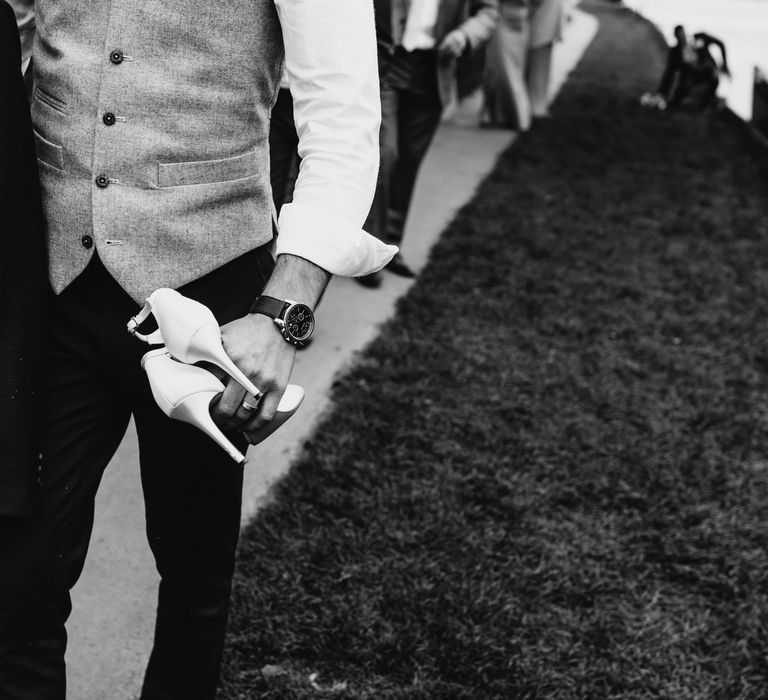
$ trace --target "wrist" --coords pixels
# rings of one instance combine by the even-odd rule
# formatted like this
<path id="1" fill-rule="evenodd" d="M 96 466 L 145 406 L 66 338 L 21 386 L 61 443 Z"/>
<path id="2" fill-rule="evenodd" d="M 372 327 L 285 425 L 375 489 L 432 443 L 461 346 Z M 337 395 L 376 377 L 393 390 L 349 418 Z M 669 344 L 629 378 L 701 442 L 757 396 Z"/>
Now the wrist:
<path id="1" fill-rule="evenodd" d="M 329 273 L 322 268 L 303 258 L 290 254 L 282 254 L 277 257 L 274 269 L 261 294 L 280 299 L 290 299 L 304 303 L 312 308 L 316 306 L 331 277 Z"/>

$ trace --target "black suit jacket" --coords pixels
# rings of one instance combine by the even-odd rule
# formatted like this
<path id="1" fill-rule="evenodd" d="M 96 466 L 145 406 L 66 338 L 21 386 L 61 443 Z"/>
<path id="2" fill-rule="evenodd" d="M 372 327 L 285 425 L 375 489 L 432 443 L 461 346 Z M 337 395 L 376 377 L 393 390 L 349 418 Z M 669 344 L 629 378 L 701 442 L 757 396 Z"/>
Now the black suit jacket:
<path id="1" fill-rule="evenodd" d="M 21 65 L 20 42 L 14 12 L 5 0 L 0 0 L 0 515 L 25 515 L 33 509 L 38 480 L 39 427 L 35 421 L 41 402 L 44 338 L 44 307 L 48 294 L 47 274 L 38 175 L 27 96 L 20 70 Z"/>

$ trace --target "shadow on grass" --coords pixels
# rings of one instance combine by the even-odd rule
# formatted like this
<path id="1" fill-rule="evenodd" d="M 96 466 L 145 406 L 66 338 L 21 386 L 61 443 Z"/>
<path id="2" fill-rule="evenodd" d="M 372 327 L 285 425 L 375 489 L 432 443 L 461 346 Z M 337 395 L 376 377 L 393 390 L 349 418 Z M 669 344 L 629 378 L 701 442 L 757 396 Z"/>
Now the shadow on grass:
<path id="1" fill-rule="evenodd" d="M 717 117 L 656 113 L 639 108 L 637 96 L 655 85 L 663 61 L 648 24 L 607 4 L 587 2 L 602 22 L 600 32 L 554 107 L 554 117 L 520 140 L 445 233 L 426 269 L 381 335 L 335 388 L 334 407 L 294 468 L 242 537 L 221 698 L 241 698 L 590 698 L 764 698 L 768 684 L 768 434 L 767 427 L 768 175 L 737 128 Z"/>

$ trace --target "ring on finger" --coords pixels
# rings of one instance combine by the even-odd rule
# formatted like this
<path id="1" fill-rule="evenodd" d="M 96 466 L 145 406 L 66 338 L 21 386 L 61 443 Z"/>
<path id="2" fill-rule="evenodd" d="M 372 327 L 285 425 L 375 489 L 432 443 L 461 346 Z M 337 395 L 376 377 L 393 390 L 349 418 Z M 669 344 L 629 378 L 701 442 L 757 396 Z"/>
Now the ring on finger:
<path id="1" fill-rule="evenodd" d="M 247 400 L 242 400 L 241 406 L 244 410 L 248 412 L 252 412 L 258 410 L 259 405 L 262 398 L 264 394 L 260 393 L 254 397 L 255 403 L 251 403 Z"/>

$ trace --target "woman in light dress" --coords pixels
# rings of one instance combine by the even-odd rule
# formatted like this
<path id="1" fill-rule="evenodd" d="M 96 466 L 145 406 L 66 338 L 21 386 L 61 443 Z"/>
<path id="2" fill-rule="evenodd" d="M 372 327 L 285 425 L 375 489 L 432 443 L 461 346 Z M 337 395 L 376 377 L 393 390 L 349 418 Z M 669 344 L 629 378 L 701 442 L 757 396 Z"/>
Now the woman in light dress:
<path id="1" fill-rule="evenodd" d="M 497 29 L 486 50 L 486 65 L 484 75 L 484 108 L 481 120 L 483 124 L 503 127 L 524 131 L 530 128 L 532 119 L 548 116 L 550 74 L 553 44 L 560 38 L 563 19 L 562 0 L 501 0 L 501 18 Z"/>
<path id="2" fill-rule="evenodd" d="M 535 118 L 548 117 L 549 93 L 553 48 L 555 42 L 561 39 L 564 20 L 563 0 L 543 0 L 539 2 L 534 2 L 535 8 L 532 13 L 531 20 L 531 30 L 528 57 L 527 74 L 527 81 L 532 113 Z"/>

